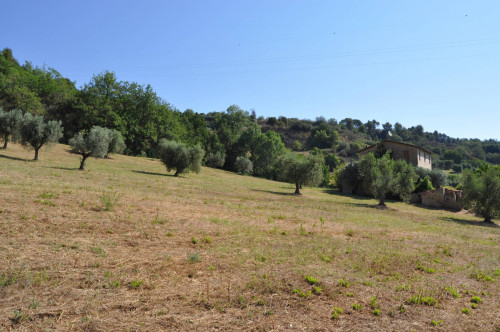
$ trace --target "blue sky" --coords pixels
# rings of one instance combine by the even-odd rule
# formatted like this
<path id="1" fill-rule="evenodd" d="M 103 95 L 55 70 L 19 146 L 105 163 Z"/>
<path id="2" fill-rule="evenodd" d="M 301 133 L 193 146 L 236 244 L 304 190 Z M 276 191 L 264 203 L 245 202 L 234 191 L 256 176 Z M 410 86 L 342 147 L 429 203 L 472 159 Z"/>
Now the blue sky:
<path id="1" fill-rule="evenodd" d="M 120 80 L 151 84 L 157 94 L 180 110 L 190 108 L 197 112 L 223 111 L 233 103 L 246 110 L 255 109 L 258 116 L 283 116 L 314 119 L 318 116 L 340 120 L 349 117 L 365 121 L 375 119 L 381 122 L 399 122 L 408 127 L 421 124 L 427 132 L 437 130 L 454 137 L 499 139 L 500 101 L 500 1 L 228 1 L 209 0 L 147 1 L 40 1 L 6 0 L 0 2 L 0 48 L 9 47 L 20 62 L 30 61 L 35 65 L 53 67 L 80 86 L 90 81 L 92 75 L 107 70 L 114 71 Z"/>

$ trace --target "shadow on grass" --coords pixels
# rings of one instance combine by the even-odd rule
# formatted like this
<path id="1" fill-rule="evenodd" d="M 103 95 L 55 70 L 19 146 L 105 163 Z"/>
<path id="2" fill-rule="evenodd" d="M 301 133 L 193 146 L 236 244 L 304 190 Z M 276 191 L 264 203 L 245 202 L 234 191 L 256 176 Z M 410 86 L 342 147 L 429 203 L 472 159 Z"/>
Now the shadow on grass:
<path id="1" fill-rule="evenodd" d="M 285 196 L 301 196 L 299 195 L 298 195 L 293 192 L 280 192 L 268 190 L 250 189 L 250 190 L 258 192 L 270 193 L 271 194 Z"/>
<path id="2" fill-rule="evenodd" d="M 78 167 L 74 168 L 67 167 L 63 167 L 47 166 L 42 166 L 45 168 L 55 169 L 64 170 L 79 170 L 79 168 Z"/>
<path id="3" fill-rule="evenodd" d="M 171 177 L 175 177 L 174 175 L 165 173 L 160 173 L 150 172 L 144 171 L 132 170 L 132 172 L 142 174 L 149 175 L 162 176 Z M 180 175 L 177 177 L 181 177 Z"/>
<path id="4" fill-rule="evenodd" d="M 3 158 L 11 160 L 24 161 L 34 161 L 30 159 L 25 159 L 16 157 L 6 156 L 7 155 L 0 154 L 0 158 Z"/>
<path id="5" fill-rule="evenodd" d="M 481 221 L 475 221 L 451 217 L 441 217 L 441 220 L 445 221 L 449 221 L 464 225 L 468 225 L 479 226 L 494 228 L 500 228 L 500 226 L 492 222 L 492 223 Z"/>

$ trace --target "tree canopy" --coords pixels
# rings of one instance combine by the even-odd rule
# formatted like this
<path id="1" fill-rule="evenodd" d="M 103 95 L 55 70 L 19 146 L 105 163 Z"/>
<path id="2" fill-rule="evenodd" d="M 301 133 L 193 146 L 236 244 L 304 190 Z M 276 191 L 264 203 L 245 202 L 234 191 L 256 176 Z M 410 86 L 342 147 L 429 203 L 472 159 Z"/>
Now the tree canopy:
<path id="1" fill-rule="evenodd" d="M 50 145 L 58 142 L 63 135 L 63 129 L 60 121 L 51 121 L 45 122 L 41 115 L 34 116 L 27 112 L 24 117 L 20 130 L 21 138 L 21 144 L 27 148 L 35 150 L 34 160 L 38 160 L 39 149 L 45 146 L 50 146 Z"/>
<path id="2" fill-rule="evenodd" d="M 88 133 L 82 131 L 77 134 L 69 140 L 69 144 L 72 148 L 71 150 L 73 153 L 80 154 L 82 158 L 79 169 L 84 171 L 85 162 L 88 157 L 103 158 L 108 154 L 110 147 L 110 143 L 112 139 L 111 133 L 108 129 L 97 126 L 93 126 Z"/>
<path id="3" fill-rule="evenodd" d="M 470 209 L 477 214 L 484 217 L 485 222 L 492 222 L 492 219 L 500 215 L 500 167 L 490 167 L 481 168 L 475 171 L 466 170 L 463 174 L 463 183 L 462 188 L 464 195 L 463 201 L 466 208 Z"/>
<path id="4" fill-rule="evenodd" d="M 416 176 L 413 166 L 402 160 L 394 161 L 388 153 L 380 158 L 376 158 L 371 152 L 361 158 L 359 165 L 359 173 L 365 190 L 366 190 L 376 198 L 379 198 L 379 206 L 385 206 L 385 197 L 390 193 L 400 196 L 405 201 L 409 200 L 410 195 L 414 188 L 414 183 Z"/>
<path id="5" fill-rule="evenodd" d="M 0 138 L 4 139 L 4 144 L 3 148 L 6 149 L 8 145 L 9 139 L 10 137 L 14 141 L 19 140 L 20 132 L 20 128 L 22 124 L 23 120 L 23 116 L 20 110 L 15 109 L 9 112 L 4 112 L 0 107 Z"/>
<path id="6" fill-rule="evenodd" d="M 158 149 L 158 153 L 161 160 L 165 165 L 168 171 L 175 170 L 175 176 L 189 172 L 194 172 L 199 173 L 202 161 L 205 151 L 198 145 L 189 147 L 182 143 L 163 139 L 159 142 Z"/>
<path id="7" fill-rule="evenodd" d="M 320 183 L 323 177 L 322 168 L 322 160 L 319 156 L 311 155 L 304 156 L 293 152 L 289 152 L 280 158 L 280 176 L 282 179 L 296 185 L 295 194 L 300 194 L 300 188 L 304 185 L 316 185 Z"/>

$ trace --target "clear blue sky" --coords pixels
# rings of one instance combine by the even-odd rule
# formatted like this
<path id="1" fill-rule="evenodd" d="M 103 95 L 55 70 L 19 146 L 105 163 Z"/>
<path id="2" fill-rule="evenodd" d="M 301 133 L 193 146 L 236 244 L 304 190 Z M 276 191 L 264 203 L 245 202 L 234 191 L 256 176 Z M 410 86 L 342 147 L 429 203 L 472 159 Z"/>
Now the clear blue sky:
<path id="1" fill-rule="evenodd" d="M 9 47 L 20 62 L 30 61 L 35 65 L 53 67 L 80 86 L 90 81 L 92 75 L 107 70 L 114 71 L 120 80 L 150 84 L 159 95 L 180 110 L 190 108 L 197 112 L 223 111 L 233 103 L 246 110 L 255 109 L 258 116 L 283 116 L 313 119 L 320 115 L 339 120 L 347 117 L 393 123 L 399 122 L 408 127 L 421 124 L 427 132 L 437 130 L 453 137 L 500 139 L 500 1 L 295 1 L 291 0 L 275 1 L 186 0 L 170 1 L 48 1 L 2 0 L 0 4 L 0 48 Z"/>

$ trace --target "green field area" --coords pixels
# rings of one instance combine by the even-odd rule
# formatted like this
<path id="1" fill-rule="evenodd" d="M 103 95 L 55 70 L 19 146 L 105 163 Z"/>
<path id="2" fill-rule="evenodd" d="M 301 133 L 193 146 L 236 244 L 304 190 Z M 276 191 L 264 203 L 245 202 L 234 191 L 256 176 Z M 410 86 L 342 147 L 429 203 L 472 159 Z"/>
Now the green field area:
<path id="1" fill-rule="evenodd" d="M 0 151 L 0 330 L 145 331 L 170 330 L 281 330 L 426 331 L 430 330 L 463 331 L 500 331 L 500 223 L 488 224 L 465 211 L 456 213 L 388 201 L 388 209 L 376 209 L 377 200 L 346 195 L 320 188 L 304 188 L 301 195 L 294 195 L 293 185 L 203 167 L 201 173 L 173 177 L 158 160 L 117 155 L 109 159 L 88 159 L 85 171 L 78 171 L 79 157 L 68 152 L 69 146 L 61 145 L 40 152 L 40 161 L 32 163 L 33 154 L 12 143 L 8 149 Z"/>

